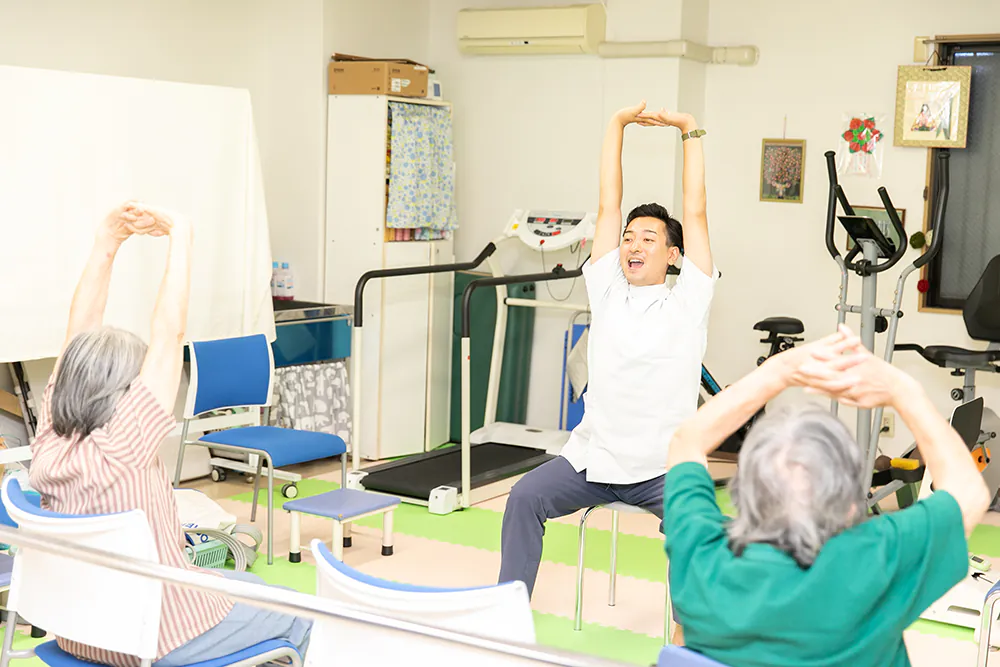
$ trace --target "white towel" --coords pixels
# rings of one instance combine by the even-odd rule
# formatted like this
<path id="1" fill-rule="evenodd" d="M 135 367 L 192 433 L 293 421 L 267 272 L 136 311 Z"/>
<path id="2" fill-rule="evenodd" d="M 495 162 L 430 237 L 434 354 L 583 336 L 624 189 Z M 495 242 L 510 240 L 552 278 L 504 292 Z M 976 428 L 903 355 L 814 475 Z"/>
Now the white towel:
<path id="1" fill-rule="evenodd" d="M 246 90 L 13 67 L 0 67 L 0 178 L 0 242 L 5 280 L 0 291 L 0 362 L 56 357 L 64 338 L 72 296 L 93 243 L 96 227 L 107 212 L 123 200 L 134 199 L 188 214 L 194 228 L 191 293 L 187 338 L 206 339 L 260 333 L 274 340 L 274 325 L 270 294 L 271 259 L 262 178 L 249 94 Z M 128 239 L 116 258 L 104 323 L 129 329 L 148 341 L 150 318 L 165 265 L 169 239 L 142 237 Z"/>

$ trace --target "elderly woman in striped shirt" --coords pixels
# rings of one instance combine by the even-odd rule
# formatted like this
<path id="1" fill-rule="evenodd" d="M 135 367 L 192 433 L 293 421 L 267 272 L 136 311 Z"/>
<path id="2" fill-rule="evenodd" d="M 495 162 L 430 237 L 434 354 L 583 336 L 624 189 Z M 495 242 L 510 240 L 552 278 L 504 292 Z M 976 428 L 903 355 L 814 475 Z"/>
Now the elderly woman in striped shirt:
<path id="1" fill-rule="evenodd" d="M 100 514 L 142 509 L 147 515 L 161 562 L 178 568 L 195 569 L 185 556 L 185 540 L 168 475 L 157 454 L 160 443 L 175 425 L 173 412 L 182 366 L 182 344 L 186 323 L 190 284 L 191 227 L 184 217 L 128 202 L 110 212 L 99 227 L 94 245 L 71 304 L 66 342 L 44 394 L 37 437 L 32 447 L 31 483 L 47 509 L 70 514 Z M 221 596 L 166 584 L 163 591 L 162 616 L 156 666 L 169 667 L 212 659 L 273 638 L 288 640 L 305 651 L 312 622 L 232 602 Z M 170 237 L 167 266 L 154 307 L 149 346 L 134 334 L 102 325 L 113 263 L 121 244 L 134 234 Z M 137 664 L 137 659 L 62 639 L 59 646 L 80 658 L 113 666 Z M 225 576 L 264 583 L 249 573 L 225 572 Z"/>

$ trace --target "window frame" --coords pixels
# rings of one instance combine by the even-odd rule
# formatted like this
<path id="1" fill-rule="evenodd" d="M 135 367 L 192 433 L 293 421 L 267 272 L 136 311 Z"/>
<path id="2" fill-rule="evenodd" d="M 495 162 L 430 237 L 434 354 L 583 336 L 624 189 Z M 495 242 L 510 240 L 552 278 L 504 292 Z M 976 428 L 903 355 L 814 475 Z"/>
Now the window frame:
<path id="1" fill-rule="evenodd" d="M 921 268 L 920 279 L 928 281 L 928 291 L 919 293 L 918 312 L 950 314 L 962 314 L 966 299 L 949 299 L 940 297 L 939 281 L 934 280 L 940 272 L 944 245 L 937 256 Z M 926 42 L 934 45 L 935 50 L 932 57 L 937 65 L 953 65 L 955 51 L 960 48 L 981 46 L 994 49 L 1000 49 L 1000 34 L 977 34 L 973 35 L 951 35 L 939 36 Z M 927 152 L 925 173 L 923 229 L 924 235 L 928 233 L 932 214 L 936 201 L 932 186 L 937 162 L 936 157 L 939 151 L 952 149 L 928 148 Z M 946 209 L 945 218 L 949 214 Z"/>

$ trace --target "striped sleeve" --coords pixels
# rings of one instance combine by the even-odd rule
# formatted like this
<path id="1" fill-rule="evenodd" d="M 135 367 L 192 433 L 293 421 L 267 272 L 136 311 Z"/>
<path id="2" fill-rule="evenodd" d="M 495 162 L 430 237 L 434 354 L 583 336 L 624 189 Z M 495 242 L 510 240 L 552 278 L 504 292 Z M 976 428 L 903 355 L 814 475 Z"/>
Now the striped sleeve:
<path id="1" fill-rule="evenodd" d="M 36 429 L 36 433 L 40 434 L 46 431 L 50 427 L 52 422 L 51 411 L 51 403 L 57 373 L 53 372 L 50 377 L 44 390 L 39 408 L 38 422 Z"/>
<path id="2" fill-rule="evenodd" d="M 108 449 L 107 454 L 129 465 L 147 467 L 156 459 L 161 442 L 172 431 L 176 424 L 174 416 L 163 407 L 149 389 L 140 379 L 136 379 L 129 390 L 121 399 L 109 424 L 108 431 L 110 436 L 106 445 Z"/>

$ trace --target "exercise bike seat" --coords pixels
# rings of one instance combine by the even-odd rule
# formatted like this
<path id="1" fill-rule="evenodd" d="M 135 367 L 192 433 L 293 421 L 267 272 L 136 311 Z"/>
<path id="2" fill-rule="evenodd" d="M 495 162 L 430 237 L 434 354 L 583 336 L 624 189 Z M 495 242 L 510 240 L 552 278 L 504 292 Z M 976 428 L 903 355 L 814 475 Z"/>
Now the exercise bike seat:
<path id="1" fill-rule="evenodd" d="M 770 317 L 756 323 L 753 328 L 755 330 L 765 331 L 773 335 L 794 335 L 804 333 L 804 326 L 800 319 L 788 317 Z"/>
<path id="2" fill-rule="evenodd" d="M 894 351 L 916 351 L 928 361 L 941 367 L 983 367 L 1000 360 L 1000 350 L 970 350 L 953 346 L 937 345 L 924 347 L 916 344 L 898 344 L 894 346 Z"/>

